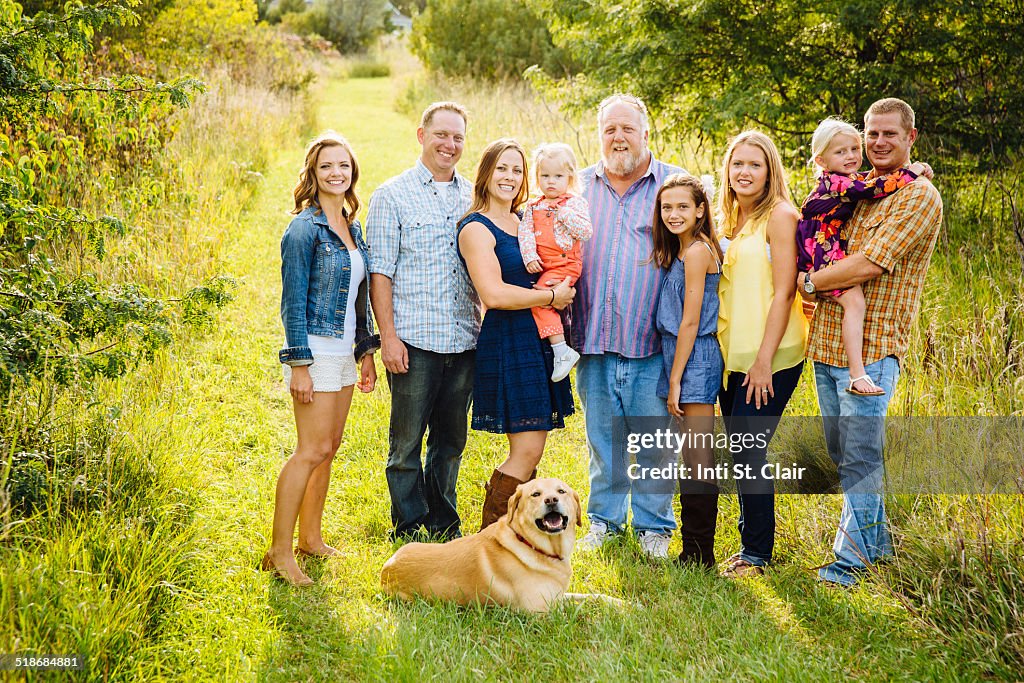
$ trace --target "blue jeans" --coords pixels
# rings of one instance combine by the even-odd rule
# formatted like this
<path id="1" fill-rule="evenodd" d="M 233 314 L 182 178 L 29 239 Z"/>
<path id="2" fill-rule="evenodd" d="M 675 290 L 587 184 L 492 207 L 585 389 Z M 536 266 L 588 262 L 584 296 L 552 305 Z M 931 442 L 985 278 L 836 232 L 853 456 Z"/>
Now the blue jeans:
<path id="1" fill-rule="evenodd" d="M 646 425 L 639 423 L 631 427 L 631 418 L 668 417 L 666 402 L 655 395 L 663 361 L 660 354 L 640 359 L 631 359 L 612 353 L 583 355 L 577 366 L 577 386 L 584 412 L 587 442 L 590 455 L 590 496 L 586 507 L 589 519 L 606 524 L 611 532 L 620 532 L 626 526 L 628 509 L 631 501 L 634 531 L 672 532 L 676 527 L 672 506 L 675 490 L 644 491 L 640 481 L 631 483 L 624 472 L 614 472 L 615 463 L 629 463 L 624 453 L 613 453 L 613 425 L 615 418 L 624 418 L 625 429 L 643 431 Z M 669 462 L 663 454 L 645 452 L 637 455 L 637 462 L 643 467 L 663 467 Z"/>
<path id="2" fill-rule="evenodd" d="M 768 395 L 767 401 L 758 410 L 754 400 L 746 404 L 747 388 L 742 386 L 746 373 L 730 372 L 727 383 L 720 392 L 719 401 L 725 426 L 730 436 L 744 434 L 754 435 L 769 430 L 773 433 L 801 377 L 804 361 L 797 365 L 772 373 L 773 395 Z M 774 548 L 775 534 L 774 481 L 760 478 L 755 481 L 741 480 L 737 483 L 739 507 L 738 527 L 741 538 L 739 557 L 753 565 L 764 566 L 771 562 Z M 770 437 L 762 446 L 756 442 L 733 453 L 734 462 L 748 466 L 757 474 L 767 462 L 767 447 Z"/>
<path id="3" fill-rule="evenodd" d="M 818 571 L 820 579 L 851 586 L 858 581 L 857 574 L 872 564 L 893 554 L 883 501 L 884 469 L 883 451 L 884 441 L 884 419 L 899 376 L 899 363 L 895 357 L 889 356 L 866 366 L 866 372 L 885 393 L 875 397 L 859 396 L 846 392 L 849 382 L 849 369 L 815 362 L 815 374 L 818 399 L 829 455 L 837 466 L 843 488 L 843 508 L 833 547 L 836 560 Z"/>
<path id="4" fill-rule="evenodd" d="M 408 536 L 423 525 L 429 533 L 450 538 L 460 535 L 460 521 L 457 511 L 456 486 L 462 455 L 467 439 L 467 416 L 472 395 L 475 361 L 475 351 L 447 354 L 430 352 L 407 345 L 410 369 L 404 374 L 387 374 L 392 397 L 386 476 L 391 499 L 393 536 Z M 424 433 L 427 433 L 425 466 L 420 462 Z"/>

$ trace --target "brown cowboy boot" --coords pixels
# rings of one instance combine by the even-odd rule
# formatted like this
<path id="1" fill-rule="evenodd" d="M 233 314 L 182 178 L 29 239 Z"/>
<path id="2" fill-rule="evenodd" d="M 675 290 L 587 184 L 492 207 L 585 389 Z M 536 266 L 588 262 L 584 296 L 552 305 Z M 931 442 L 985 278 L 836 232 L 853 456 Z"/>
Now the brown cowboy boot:
<path id="1" fill-rule="evenodd" d="M 719 488 L 713 485 L 704 485 L 702 493 L 680 493 L 681 515 L 680 531 L 683 544 L 683 549 L 678 559 L 680 564 L 691 563 L 710 569 L 715 567 L 716 561 L 714 554 L 714 540 L 717 523 Z"/>
<path id="2" fill-rule="evenodd" d="M 482 513 L 481 530 L 485 528 L 507 514 L 509 500 L 515 492 L 517 487 L 524 482 L 494 469 L 489 482 L 485 485 L 486 493 Z"/>

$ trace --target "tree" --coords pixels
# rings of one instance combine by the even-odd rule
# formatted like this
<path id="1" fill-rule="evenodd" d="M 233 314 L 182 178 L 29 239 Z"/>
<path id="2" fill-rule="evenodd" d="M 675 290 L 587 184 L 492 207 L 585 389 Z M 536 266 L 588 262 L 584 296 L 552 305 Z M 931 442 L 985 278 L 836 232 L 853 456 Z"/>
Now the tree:
<path id="1" fill-rule="evenodd" d="M 547 23 L 529 6 L 517 0 L 428 0 L 425 10 L 413 22 L 411 49 L 429 68 L 451 76 L 461 76 L 493 80 L 521 76 L 530 65 L 539 65 L 549 73 L 563 75 L 572 71 L 566 54 L 553 45 Z"/>
<path id="2" fill-rule="evenodd" d="M 315 0 L 313 6 L 302 12 L 285 13 L 280 19 L 286 28 L 302 35 L 316 34 L 332 43 L 341 54 L 365 51 L 385 29 L 390 12 L 388 0 Z"/>
<path id="3" fill-rule="evenodd" d="M 275 24 L 280 23 L 283 17 L 288 14 L 302 14 L 308 9 L 305 0 L 278 0 L 275 2 L 258 3 L 261 8 L 261 19 L 265 19 L 268 23 Z"/>
<path id="4" fill-rule="evenodd" d="M 396 9 L 407 17 L 411 17 L 423 12 L 427 4 L 427 0 L 392 0 L 391 5 Z"/>
<path id="5" fill-rule="evenodd" d="M 589 105 L 613 89 L 627 89 L 644 98 L 659 115 L 660 122 L 679 133 L 719 137 L 751 125 L 801 142 L 821 118 L 835 114 L 856 122 L 870 102 L 885 96 L 901 96 L 915 107 L 925 146 L 998 157 L 1024 142 L 1021 113 L 1024 103 L 1024 4 L 1019 0 L 973 1 L 946 3 L 899 0 L 876 4 L 829 0 L 810 4 L 789 0 L 765 3 L 754 0 L 637 0 L 628 3 L 609 0 L 531 0 L 532 5 L 550 22 L 557 44 L 569 51 L 587 78 L 575 80 L 575 103 Z"/>
<path id="6" fill-rule="evenodd" d="M 145 165 L 169 130 L 168 116 L 175 108 L 187 106 L 203 84 L 188 78 L 160 84 L 133 74 L 101 78 L 90 73 L 86 59 L 97 29 L 134 23 L 137 19 L 130 7 L 115 0 L 101 0 L 90 6 L 69 4 L 59 15 L 40 10 L 29 19 L 12 0 L 0 0 L 0 367 L 0 406 L 20 395 L 10 387 L 44 375 L 61 385 L 78 384 L 96 376 L 117 377 L 171 341 L 170 327 L 176 319 L 205 320 L 208 309 L 229 301 L 228 282 L 222 278 L 191 290 L 175 301 L 153 297 L 140 282 L 102 282 L 90 266 L 105 257 L 107 240 L 123 235 L 128 227 L 116 217 L 91 214 L 73 205 L 82 178 L 121 166 Z"/>

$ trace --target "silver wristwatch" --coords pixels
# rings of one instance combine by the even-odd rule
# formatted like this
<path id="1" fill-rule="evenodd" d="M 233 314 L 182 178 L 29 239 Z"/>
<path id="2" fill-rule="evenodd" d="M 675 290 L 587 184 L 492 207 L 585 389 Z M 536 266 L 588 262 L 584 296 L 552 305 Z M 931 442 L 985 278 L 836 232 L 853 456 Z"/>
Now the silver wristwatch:
<path id="1" fill-rule="evenodd" d="M 815 286 L 810 278 L 811 273 L 806 271 L 803 283 L 803 287 L 804 291 L 808 294 L 815 294 L 816 290 Z"/>

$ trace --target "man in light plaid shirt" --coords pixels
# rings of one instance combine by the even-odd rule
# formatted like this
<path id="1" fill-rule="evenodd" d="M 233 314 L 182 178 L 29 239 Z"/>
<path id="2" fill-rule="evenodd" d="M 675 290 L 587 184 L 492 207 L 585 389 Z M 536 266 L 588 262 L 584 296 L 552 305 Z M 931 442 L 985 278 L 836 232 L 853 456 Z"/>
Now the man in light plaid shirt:
<path id="1" fill-rule="evenodd" d="M 866 303 L 863 353 L 867 374 L 885 393 L 875 396 L 857 395 L 849 391 L 848 361 L 842 342 L 842 307 L 828 296 L 820 299 L 810 327 L 807 356 L 815 361 L 816 386 L 829 454 L 837 464 L 843 488 L 843 508 L 834 544 L 835 561 L 819 570 L 819 579 L 850 587 L 869 565 L 892 555 L 883 499 L 884 462 L 883 457 L 884 419 L 899 376 L 901 362 L 907 351 L 927 270 L 936 243 L 942 219 L 942 201 L 936 188 L 926 179 L 921 177 L 883 200 L 859 202 L 847 227 L 848 257 L 817 272 L 798 275 L 798 290 L 805 297 L 862 284 Z M 903 100 L 888 98 L 872 103 L 864 117 L 866 153 L 875 175 L 887 174 L 909 164 L 911 148 L 917 136 L 913 110 Z"/>
<path id="2" fill-rule="evenodd" d="M 381 354 L 392 396 L 388 457 L 386 471 L 392 506 L 393 536 L 411 536 L 422 527 L 433 536 L 448 539 L 462 535 L 456 505 L 456 483 L 467 436 L 467 419 L 474 377 L 474 351 L 480 326 L 479 300 L 456 251 L 456 224 L 471 204 L 472 184 L 454 169 L 463 151 L 467 119 L 465 108 L 453 102 L 437 102 L 425 109 L 416 135 L 422 152 L 415 166 L 378 187 L 371 199 L 366 225 L 370 251 L 371 301 L 381 336 Z M 428 433 L 425 466 L 420 462 L 424 433 Z"/>

